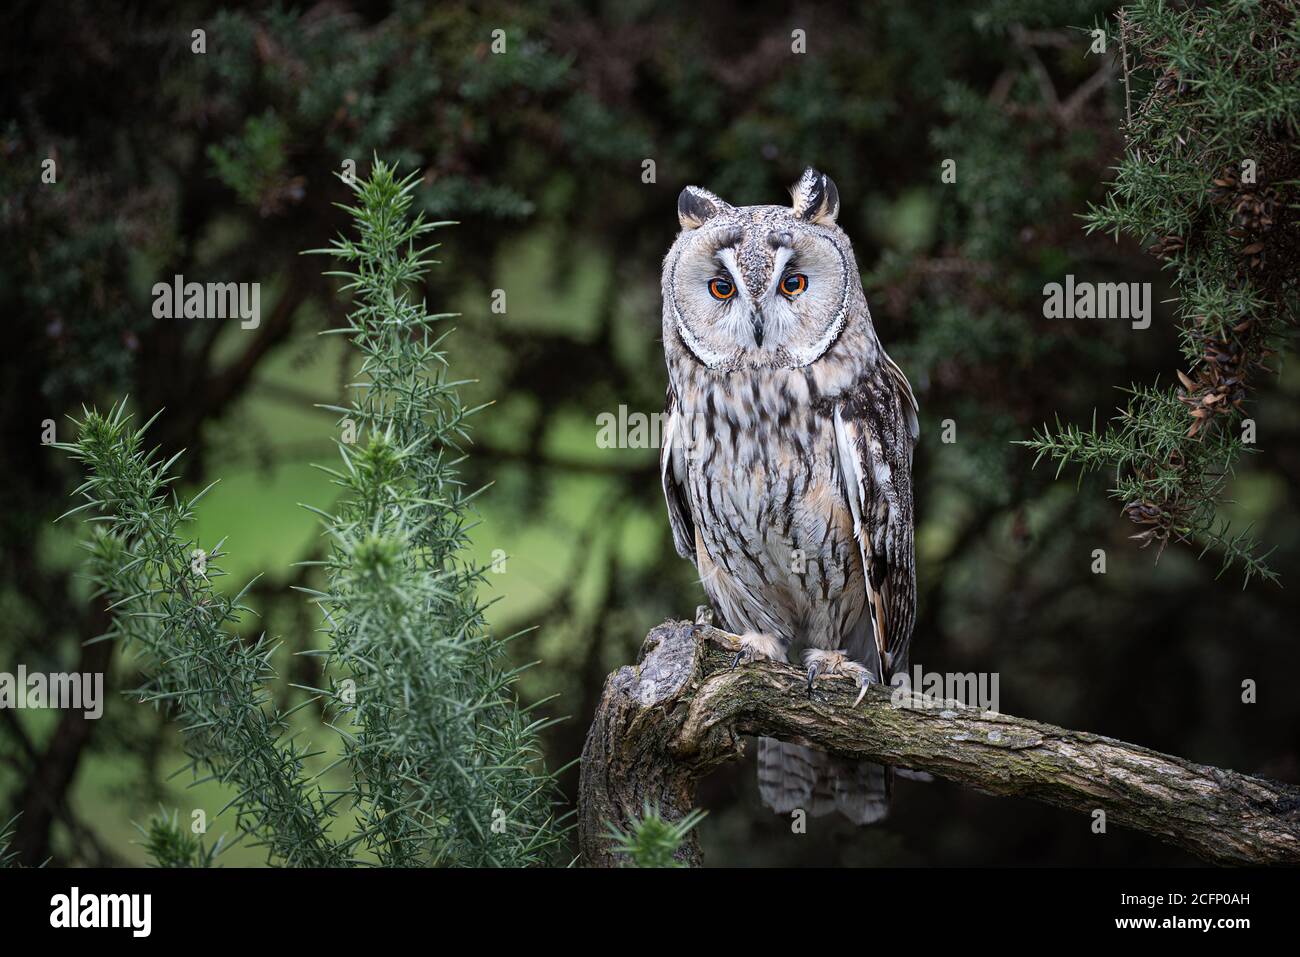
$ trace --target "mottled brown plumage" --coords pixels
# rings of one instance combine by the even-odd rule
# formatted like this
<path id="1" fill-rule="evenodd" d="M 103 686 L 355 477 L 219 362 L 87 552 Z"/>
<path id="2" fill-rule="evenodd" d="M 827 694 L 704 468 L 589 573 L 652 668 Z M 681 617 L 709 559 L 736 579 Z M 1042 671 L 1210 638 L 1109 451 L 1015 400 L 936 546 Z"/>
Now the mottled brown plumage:
<path id="1" fill-rule="evenodd" d="M 681 231 L 665 259 L 663 332 L 669 380 L 661 472 L 677 552 L 695 562 L 703 585 L 724 626 L 742 634 L 747 658 L 784 658 L 793 650 L 803 652 L 811 683 L 821 675 L 848 674 L 864 686 L 905 668 L 915 611 L 911 463 L 918 431 L 915 399 L 905 377 L 882 348 L 874 330 L 848 237 L 836 224 L 839 194 L 830 179 L 810 168 L 792 190 L 792 206 L 732 207 L 708 191 L 689 186 L 678 199 Z M 800 746 L 760 740 L 760 786 L 765 803 L 781 812 L 801 808 L 815 814 L 835 809 L 862 823 L 884 815 L 886 776 L 879 766 L 849 764 Z"/>

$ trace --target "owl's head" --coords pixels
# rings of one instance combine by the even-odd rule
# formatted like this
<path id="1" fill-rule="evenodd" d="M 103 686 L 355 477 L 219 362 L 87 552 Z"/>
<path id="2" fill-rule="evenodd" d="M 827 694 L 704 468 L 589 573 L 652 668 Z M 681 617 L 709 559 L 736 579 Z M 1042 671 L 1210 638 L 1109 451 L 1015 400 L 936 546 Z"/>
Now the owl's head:
<path id="1" fill-rule="evenodd" d="M 835 221 L 839 211 L 839 192 L 829 177 L 809 167 L 791 189 L 791 206 L 732 206 L 705 189 L 689 186 L 679 195 L 678 214 L 682 229 L 664 262 L 665 338 L 675 331 L 683 347 L 701 364 L 720 371 L 748 367 L 796 367 L 810 364 L 827 352 L 839 337 L 862 294 L 850 241 Z"/>

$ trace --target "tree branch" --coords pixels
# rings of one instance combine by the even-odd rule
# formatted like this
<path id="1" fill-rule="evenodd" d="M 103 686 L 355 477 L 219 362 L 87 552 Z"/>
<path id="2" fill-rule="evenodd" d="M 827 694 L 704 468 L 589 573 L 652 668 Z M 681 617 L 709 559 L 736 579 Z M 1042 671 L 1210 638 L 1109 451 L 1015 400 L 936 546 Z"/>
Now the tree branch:
<path id="1" fill-rule="evenodd" d="M 1142 831 L 1204 859 L 1221 864 L 1300 864 L 1300 787 L 1197 764 L 1122 741 L 932 699 L 911 691 L 900 708 L 891 703 L 892 688 L 873 686 L 860 706 L 852 707 L 857 688 L 849 678 L 827 679 L 812 699 L 804 691 L 804 673 L 788 663 L 762 662 L 731 669 L 737 639 L 708 625 L 668 620 L 647 635 L 639 665 L 622 667 L 608 677 L 583 752 L 579 805 L 579 842 L 582 862 L 588 866 L 617 866 L 608 846 L 607 822 L 624 828 L 648 801 L 674 821 L 694 807 L 696 783 L 714 767 L 743 754 L 742 735 L 761 735 L 807 744 L 830 753 L 924 771 L 994 794 L 1022 796 L 1077 811 L 1105 810 L 1108 821 Z M 699 845 L 692 836 L 679 853 L 690 864 L 701 864 Z"/>

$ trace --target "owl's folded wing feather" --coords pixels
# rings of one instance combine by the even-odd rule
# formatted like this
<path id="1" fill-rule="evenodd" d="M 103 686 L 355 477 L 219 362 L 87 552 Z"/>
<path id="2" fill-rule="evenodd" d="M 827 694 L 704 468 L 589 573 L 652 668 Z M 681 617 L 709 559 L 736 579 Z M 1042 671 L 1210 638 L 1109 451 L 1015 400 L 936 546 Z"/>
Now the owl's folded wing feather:
<path id="1" fill-rule="evenodd" d="M 695 546 L 696 532 L 682 484 L 685 480 L 685 462 L 683 447 L 688 438 L 684 431 L 686 427 L 674 392 L 670 384 L 667 394 L 660 457 L 661 481 L 667 505 L 674 544 L 679 555 L 692 561 L 696 561 Z"/>
<path id="2" fill-rule="evenodd" d="M 882 663 L 882 681 L 896 669 L 904 667 L 915 615 L 915 581 L 911 468 L 913 447 L 919 435 L 916 399 L 900 368 L 882 352 L 883 364 L 862 379 L 835 404 L 834 419 L 837 453 L 864 567 L 873 638 Z"/>

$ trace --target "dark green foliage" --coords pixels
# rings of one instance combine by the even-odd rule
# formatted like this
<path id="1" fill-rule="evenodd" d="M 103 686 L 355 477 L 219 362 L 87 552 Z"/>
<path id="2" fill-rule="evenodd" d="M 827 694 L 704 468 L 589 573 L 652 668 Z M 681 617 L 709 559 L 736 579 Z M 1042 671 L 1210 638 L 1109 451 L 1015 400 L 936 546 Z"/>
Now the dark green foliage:
<path id="1" fill-rule="evenodd" d="M 455 171 L 420 185 L 422 204 L 433 212 L 482 213 L 507 219 L 528 215 L 534 206 L 517 185 L 484 182 L 478 157 L 490 151 L 522 152 L 522 137 L 538 118 L 518 109 L 518 90 L 538 99 L 562 86 L 570 61 L 527 36 L 530 27 L 511 15 L 498 24 L 514 38 L 507 55 L 494 56 L 487 50 L 490 37 L 477 16 L 455 6 L 431 9 L 421 4 L 401 4 L 382 24 L 370 27 L 356 14 L 328 15 L 310 20 L 290 10 L 272 10 L 262 19 L 237 11 L 217 15 L 208 34 L 221 45 L 220 54 L 201 59 L 204 109 L 218 115 L 256 101 L 268 103 L 265 114 L 250 116 L 240 131 L 209 151 L 224 182 L 263 214 L 301 202 L 304 186 L 320 180 L 293 174 L 288 167 L 302 155 L 301 143 L 318 141 L 323 168 L 337 171 L 344 157 L 361 165 L 378 149 L 404 165 L 451 165 Z M 525 17 L 543 19 L 537 10 Z M 406 133 L 418 127 L 418 138 Z"/>
<path id="2" fill-rule="evenodd" d="M 1122 9 L 1110 32 L 1111 43 L 1121 47 L 1128 112 L 1125 154 L 1105 200 L 1089 209 L 1087 230 L 1130 235 L 1163 259 L 1179 295 L 1177 313 L 1185 372 L 1150 385 L 1133 387 L 1126 409 L 1103 429 L 1061 425 L 1038 433 L 1030 446 L 1056 462 L 1115 473 L 1111 494 L 1141 531 L 1133 536 L 1144 544 L 1192 541 L 1220 550 L 1224 568 L 1239 562 L 1245 575 L 1276 579 L 1244 530 L 1233 534 L 1217 510 L 1238 461 L 1255 440 L 1242 441 L 1246 401 L 1268 371 L 1266 364 L 1300 315 L 1300 293 L 1294 280 L 1300 265 L 1300 153 L 1296 150 L 1300 126 L 1300 30 L 1293 3 L 1246 0 L 1183 9 L 1153 0 L 1143 0 Z"/>
<path id="3" fill-rule="evenodd" d="M 102 177 L 78 178 L 70 171 L 82 158 L 72 151 L 52 151 L 43 158 L 56 158 L 55 183 L 42 183 L 40 159 L 31 152 L 29 140 L 15 121 L 0 126 L 0 235 L 16 249 L 20 239 L 25 255 L 0 262 L 0 308 L 7 314 L 31 317 L 20 331 L 27 355 L 43 361 L 28 363 L 26 371 L 3 384 L 6 401 L 29 402 L 38 397 L 62 402 L 67 396 L 103 386 L 114 387 L 126 382 L 138 342 L 130 327 L 130 309 L 119 283 L 127 269 L 129 236 L 122 220 L 114 217 L 115 200 Z"/>
<path id="4" fill-rule="evenodd" d="M 224 144 L 209 146 L 207 154 L 212 163 L 214 175 L 237 194 L 241 201 L 255 207 L 264 215 L 274 212 L 286 202 L 301 198 L 302 178 L 287 178 L 285 171 L 286 126 L 269 108 L 264 115 L 249 117 L 241 133 Z"/>

